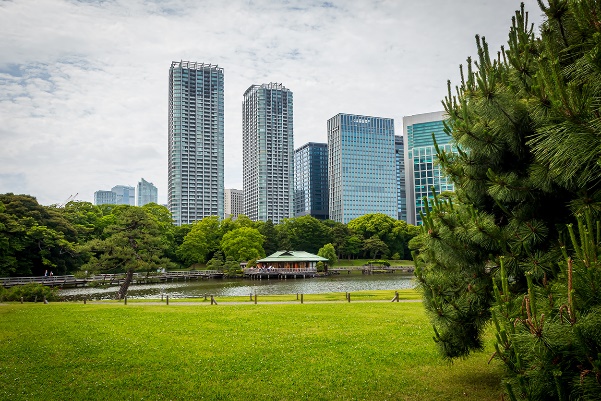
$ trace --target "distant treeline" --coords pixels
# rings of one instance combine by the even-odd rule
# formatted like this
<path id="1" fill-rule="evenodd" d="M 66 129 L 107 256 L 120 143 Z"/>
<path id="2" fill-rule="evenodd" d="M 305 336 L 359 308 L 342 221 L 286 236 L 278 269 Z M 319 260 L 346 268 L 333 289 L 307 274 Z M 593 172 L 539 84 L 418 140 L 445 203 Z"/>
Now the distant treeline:
<path id="1" fill-rule="evenodd" d="M 185 268 L 198 263 L 219 269 L 237 266 L 240 261 L 251 261 L 279 250 L 301 250 L 316 254 L 327 245 L 326 249 L 334 249 L 335 255 L 329 260 L 363 258 L 407 259 L 411 257 L 407 242 L 418 233 L 418 228 L 383 214 L 368 214 L 345 224 L 306 216 L 287 219 L 278 224 L 252 221 L 243 214 L 234 220 L 209 217 L 190 225 L 174 226 L 168 208 L 152 203 L 140 207 L 124 205 L 94 205 L 88 202 L 72 201 L 61 207 L 40 205 L 32 195 L 0 194 L 0 276 L 18 276 L 41 275 L 51 272 L 56 275 L 71 274 L 81 271 L 123 272 L 131 269 L 150 271 L 157 268 Z"/>

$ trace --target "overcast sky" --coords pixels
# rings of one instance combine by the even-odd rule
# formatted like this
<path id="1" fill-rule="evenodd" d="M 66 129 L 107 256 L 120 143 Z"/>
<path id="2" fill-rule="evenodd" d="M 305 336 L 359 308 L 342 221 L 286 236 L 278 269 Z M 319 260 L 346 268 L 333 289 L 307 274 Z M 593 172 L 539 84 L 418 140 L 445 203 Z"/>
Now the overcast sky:
<path id="1" fill-rule="evenodd" d="M 242 157 L 241 106 L 244 91 L 251 85 L 278 81 L 294 93 L 294 139 L 295 149 L 310 141 L 327 142 L 326 120 L 339 112 L 394 118 L 396 134 L 402 135 L 402 117 L 440 110 L 448 79 L 456 83 L 459 77 L 458 66 L 475 53 L 475 34 L 485 36 L 495 53 L 506 40 L 512 17 L 521 2 L 510 0 L 340 0 L 324 1 L 216 0 L 96 0 L 0 0 L 0 193 L 10 192 L 34 195 L 43 204 L 61 203 L 74 194 L 78 200 L 93 201 L 93 192 L 120 184 L 135 186 L 142 177 L 158 186 L 159 203 L 167 203 L 167 159 L 168 72 L 172 60 L 184 60 L 215 64 L 225 69 L 225 187 L 242 189 Z M 537 27 L 542 17 L 535 0 L 526 0 L 525 5 Z"/>

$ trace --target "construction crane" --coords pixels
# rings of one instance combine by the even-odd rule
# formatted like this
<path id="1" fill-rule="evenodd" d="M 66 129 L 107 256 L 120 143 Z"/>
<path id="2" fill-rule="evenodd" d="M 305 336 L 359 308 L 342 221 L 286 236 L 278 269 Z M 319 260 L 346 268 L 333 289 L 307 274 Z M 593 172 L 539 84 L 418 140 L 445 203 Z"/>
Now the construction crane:
<path id="1" fill-rule="evenodd" d="M 75 198 L 79 195 L 78 194 L 77 192 L 75 195 L 71 195 L 62 203 L 57 205 L 58 208 L 62 208 L 63 207 L 69 202 L 76 199 Z"/>

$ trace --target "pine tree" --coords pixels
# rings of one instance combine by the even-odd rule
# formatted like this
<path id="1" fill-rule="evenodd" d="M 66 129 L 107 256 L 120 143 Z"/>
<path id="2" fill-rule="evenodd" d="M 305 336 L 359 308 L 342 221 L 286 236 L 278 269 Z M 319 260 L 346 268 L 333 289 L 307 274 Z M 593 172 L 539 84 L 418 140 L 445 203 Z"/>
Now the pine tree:
<path id="1" fill-rule="evenodd" d="M 419 248 L 415 255 L 417 277 L 424 295 L 424 303 L 432 318 L 437 344 L 447 358 L 462 357 L 482 347 L 482 332 L 492 316 L 497 330 L 497 357 L 507 365 L 507 394 L 512 399 L 601 399 L 601 354 L 597 338 L 601 338 L 598 296 L 585 301 L 554 302 L 575 291 L 574 265 L 589 264 L 579 285 L 590 293 L 601 286 L 598 263 L 590 263 L 601 238 L 592 228 L 601 208 L 601 1 L 549 0 L 548 5 L 538 2 L 546 17 L 538 39 L 522 5 L 512 20 L 507 48 L 502 48 L 495 58 L 491 57 L 485 38 L 476 37 L 478 60 L 461 69 L 461 83 L 452 90 L 450 84 L 444 106 L 449 118 L 446 130 L 456 144 L 458 154 L 438 152 L 440 165 L 455 184 L 456 191 L 452 196 L 433 199 L 423 221 L 422 233 L 411 244 Z M 565 258 L 572 253 L 576 255 L 570 271 Z M 570 235 L 569 224 L 578 224 L 577 235 Z M 587 244 L 589 255 L 582 257 L 583 244 Z M 572 322 L 569 313 L 580 317 Z M 570 329 L 560 331 L 562 322 Z"/>

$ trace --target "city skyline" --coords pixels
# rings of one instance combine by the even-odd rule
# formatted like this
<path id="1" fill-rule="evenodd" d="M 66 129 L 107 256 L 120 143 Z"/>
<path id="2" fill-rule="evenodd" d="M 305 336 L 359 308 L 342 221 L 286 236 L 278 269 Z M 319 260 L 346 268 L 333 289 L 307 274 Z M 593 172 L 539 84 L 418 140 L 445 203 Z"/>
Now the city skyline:
<path id="1" fill-rule="evenodd" d="M 438 110 L 446 91 L 446 80 L 451 79 L 454 86 L 459 80 L 459 65 L 476 52 L 474 34 L 486 36 L 493 54 L 506 42 L 510 24 L 519 1 L 474 0 L 463 2 L 424 1 L 374 2 L 361 1 L 317 2 L 233 1 L 226 4 L 189 4 L 175 0 L 168 5 L 138 1 L 82 2 L 42 0 L 34 2 L 4 2 L 0 8 L 0 32 L 6 40 L 0 43 L 0 138 L 4 144 L 0 152 L 0 191 L 31 194 L 42 204 L 60 203 L 76 192 L 78 200 L 92 201 L 94 191 L 117 182 L 135 184 L 140 176 L 148 177 L 159 189 L 159 203 L 167 204 L 167 90 L 165 65 L 174 60 L 195 60 L 224 67 L 228 77 L 225 89 L 225 187 L 242 188 L 241 104 L 243 91 L 254 82 L 283 82 L 295 92 L 295 148 L 307 142 L 326 142 L 326 119 L 340 112 L 394 117 L 397 132 L 402 132 L 401 117 Z M 534 0 L 525 1 L 532 22 L 539 23 L 541 13 Z"/>

